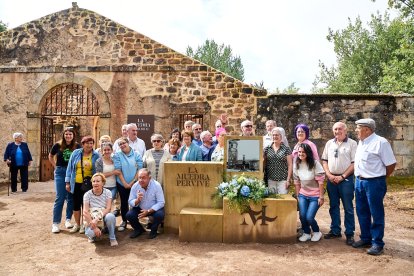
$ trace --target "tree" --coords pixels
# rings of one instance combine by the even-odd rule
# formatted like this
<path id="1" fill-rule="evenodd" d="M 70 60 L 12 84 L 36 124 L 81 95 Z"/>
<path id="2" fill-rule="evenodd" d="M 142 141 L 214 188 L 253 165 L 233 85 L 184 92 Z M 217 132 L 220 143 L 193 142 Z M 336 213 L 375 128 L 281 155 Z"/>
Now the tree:
<path id="1" fill-rule="evenodd" d="M 390 8 L 399 9 L 403 17 L 414 17 L 414 0 L 388 0 L 388 5 Z M 375 0 L 371 0 L 374 2 L 375 2 Z"/>
<path id="2" fill-rule="evenodd" d="M 414 25 L 411 20 L 405 20 L 401 17 L 391 21 L 387 13 L 383 16 L 378 14 L 372 16 L 367 28 L 363 26 L 361 21 L 358 17 L 353 24 L 350 19 L 346 29 L 338 31 L 329 30 L 328 40 L 334 43 L 334 50 L 337 56 L 337 66 L 328 67 L 324 63 L 320 62 L 320 73 L 315 80 L 313 91 L 335 93 L 367 93 L 390 92 L 410 92 L 414 90 L 412 80 L 413 74 L 410 65 L 414 61 L 412 52 L 413 46 L 412 31 L 414 31 Z M 407 83 L 397 83 L 404 80 Z M 326 86 L 321 88 L 320 85 Z"/>
<path id="3" fill-rule="evenodd" d="M 7 29 L 7 25 L 5 24 L 0 20 L 0 32 L 6 31 Z"/>
<path id="4" fill-rule="evenodd" d="M 195 52 L 192 47 L 188 46 L 186 52 L 187 55 L 215 68 L 233 77 L 242 81 L 244 80 L 244 69 L 241 60 L 240 56 L 233 56 L 231 47 L 223 44 L 219 45 L 213 40 L 209 40 L 207 39 L 203 45 L 198 47 Z"/>

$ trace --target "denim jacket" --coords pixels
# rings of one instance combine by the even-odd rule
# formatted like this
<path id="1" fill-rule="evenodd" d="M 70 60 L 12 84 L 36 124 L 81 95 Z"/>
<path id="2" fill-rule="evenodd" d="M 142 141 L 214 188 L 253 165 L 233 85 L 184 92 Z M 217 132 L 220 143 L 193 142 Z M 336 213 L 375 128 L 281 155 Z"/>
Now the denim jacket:
<path id="1" fill-rule="evenodd" d="M 76 172 L 76 166 L 78 162 L 80 162 L 81 157 L 83 150 L 83 148 L 78 149 L 74 150 L 69 160 L 66 172 L 65 182 L 68 183 L 69 181 L 71 189 L 71 193 L 74 193 L 75 184 Z M 100 157 L 98 153 L 95 152 L 97 151 L 92 150 L 92 174 L 95 174 L 96 172 L 95 164 L 96 160 Z"/>
<path id="2" fill-rule="evenodd" d="M 202 151 L 200 147 L 193 143 L 191 143 L 191 144 L 188 148 L 188 152 L 186 156 L 185 161 L 203 161 L 202 156 Z M 185 151 L 186 145 L 185 145 L 181 148 L 180 152 L 177 157 L 178 159 L 178 161 L 182 161 L 182 157 Z"/>

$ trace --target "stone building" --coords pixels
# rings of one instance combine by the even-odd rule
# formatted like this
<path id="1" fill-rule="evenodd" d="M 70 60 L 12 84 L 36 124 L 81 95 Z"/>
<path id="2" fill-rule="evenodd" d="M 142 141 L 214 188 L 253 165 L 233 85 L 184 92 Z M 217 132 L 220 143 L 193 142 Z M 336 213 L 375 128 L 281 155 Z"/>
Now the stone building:
<path id="1" fill-rule="evenodd" d="M 105 133 L 115 138 L 121 135 L 121 125 L 127 122 L 137 122 L 140 130 L 139 136 L 144 134 L 149 135 L 153 132 L 161 132 L 166 138 L 174 127 L 181 127 L 184 121 L 190 119 L 199 122 L 205 129 L 214 129 L 214 124 L 219 115 L 225 112 L 229 115 L 229 126 L 235 131 L 240 131 L 237 127 L 244 118 L 252 118 L 256 112 L 255 96 L 266 96 L 266 91 L 260 91 L 202 63 L 177 52 L 146 36 L 119 24 L 94 12 L 80 8 L 74 3 L 72 8 L 51 14 L 0 34 L 0 84 L 1 110 L 0 149 L 3 153 L 5 146 L 11 139 L 11 133 L 18 131 L 23 132 L 34 157 L 34 165 L 30 170 L 31 179 L 46 178 L 52 174 L 47 157 L 50 146 L 58 139 L 64 126 L 74 125 L 80 135 L 93 135 L 96 139 Z M 0 170 L 2 179 L 7 178 L 7 167 Z"/>
<path id="2" fill-rule="evenodd" d="M 119 136 L 122 123 L 137 122 L 140 136 L 148 142 L 148 136 L 155 132 L 162 133 L 166 138 L 174 127 L 182 128 L 185 120 L 193 120 L 202 124 L 203 128 L 213 130 L 216 119 L 223 113 L 228 113 L 229 127 L 233 134 L 238 134 L 240 123 L 247 118 L 256 124 L 256 134 L 263 135 L 266 119 L 273 119 L 286 130 L 293 146 L 292 132 L 295 125 L 300 122 L 309 124 L 312 130 L 311 139 L 316 142 L 321 153 L 325 142 L 332 137 L 331 127 L 336 120 L 343 120 L 353 131 L 355 119 L 366 117 L 377 119 L 379 134 L 391 140 L 398 162 L 396 174 L 413 174 L 414 132 L 414 97 L 366 95 L 285 95 L 267 96 L 266 91 L 256 89 L 217 70 L 177 52 L 150 38 L 91 11 L 80 8 L 74 3 L 72 8 L 48 15 L 10 30 L 0 33 L 0 153 L 4 152 L 5 147 L 11 140 L 12 133 L 18 131 L 24 133 L 35 161 L 30 170 L 30 179 L 50 179 L 52 172 L 47 157 L 51 145 L 60 138 L 60 133 L 65 126 L 74 126 L 79 136 L 92 135 L 97 139 L 106 133 L 115 139 Z M 0 166 L 0 182 L 8 178 L 7 166 Z"/>

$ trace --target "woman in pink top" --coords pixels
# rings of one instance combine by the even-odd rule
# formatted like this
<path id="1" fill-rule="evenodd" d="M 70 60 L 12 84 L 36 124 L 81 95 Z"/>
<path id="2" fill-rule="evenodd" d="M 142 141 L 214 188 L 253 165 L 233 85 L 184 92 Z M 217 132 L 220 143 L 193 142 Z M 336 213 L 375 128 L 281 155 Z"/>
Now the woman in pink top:
<path id="1" fill-rule="evenodd" d="M 296 195 L 299 202 L 299 212 L 303 233 L 299 240 L 303 242 L 310 240 L 315 242 L 320 240 L 322 236 L 315 218 L 318 208 L 323 205 L 324 201 L 323 192 L 324 194 L 324 184 L 325 172 L 320 162 L 314 159 L 312 149 L 308 144 L 303 143 L 298 146 L 298 154 L 293 171 L 294 180 Z M 311 237 L 311 228 L 314 234 Z"/>
<path id="2" fill-rule="evenodd" d="M 305 124 L 300 123 L 296 126 L 294 131 L 295 137 L 296 138 L 298 142 L 297 143 L 294 147 L 292 153 L 293 160 L 295 160 L 298 155 L 298 151 L 299 145 L 303 143 L 307 144 L 311 147 L 314 159 L 316 160 L 320 160 L 318 153 L 317 148 L 315 144 L 309 140 L 310 132 L 309 127 Z"/>

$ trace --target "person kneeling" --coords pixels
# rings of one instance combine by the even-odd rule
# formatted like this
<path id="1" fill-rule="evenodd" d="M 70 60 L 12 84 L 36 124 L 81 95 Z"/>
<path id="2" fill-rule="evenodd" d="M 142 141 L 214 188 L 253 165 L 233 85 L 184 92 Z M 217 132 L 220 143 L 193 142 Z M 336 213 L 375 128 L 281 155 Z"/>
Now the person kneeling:
<path id="1" fill-rule="evenodd" d="M 103 188 L 105 184 L 106 180 L 105 176 L 101 173 L 97 173 L 93 175 L 91 180 L 93 188 L 85 193 L 83 200 L 83 213 L 86 224 L 85 234 L 88 238 L 88 242 L 93 242 L 102 236 L 102 230 L 105 225 L 107 227 L 111 246 L 117 246 L 118 244 L 115 234 L 116 217 L 111 213 L 112 195 L 110 190 Z"/>
<path id="2" fill-rule="evenodd" d="M 130 238 L 135 238 L 145 232 L 145 230 L 138 220 L 150 216 L 154 218 L 151 226 L 151 230 L 148 238 L 152 239 L 156 237 L 159 224 L 163 222 L 165 215 L 164 208 L 165 202 L 162 187 L 158 182 L 151 178 L 151 174 L 149 170 L 145 168 L 139 170 L 138 175 L 138 182 L 132 186 L 128 202 L 131 208 L 126 215 L 127 219 L 135 231 L 130 236 Z"/>

